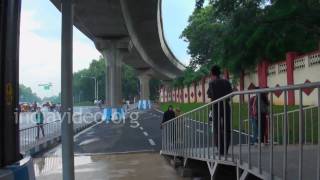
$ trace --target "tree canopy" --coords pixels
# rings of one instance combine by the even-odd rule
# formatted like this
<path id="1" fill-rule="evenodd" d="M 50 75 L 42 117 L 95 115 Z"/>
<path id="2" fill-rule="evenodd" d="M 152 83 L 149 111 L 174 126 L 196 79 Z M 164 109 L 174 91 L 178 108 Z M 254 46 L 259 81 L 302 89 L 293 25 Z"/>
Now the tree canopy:
<path id="1" fill-rule="evenodd" d="M 265 0 L 210 0 L 208 5 L 203 6 L 203 1 L 198 0 L 193 14 L 190 16 L 188 25 L 182 33 L 181 37 L 189 43 L 188 52 L 191 56 L 190 68 L 185 71 L 186 76 L 183 81 L 187 84 L 190 83 L 190 76 L 197 76 L 197 70 L 212 64 L 217 64 L 235 74 L 237 74 L 246 69 L 254 68 L 258 62 L 265 60 L 273 62 L 284 60 L 286 52 L 293 51 L 301 53 L 312 51 L 318 48 L 320 35 L 320 3 L 316 0 L 275 0 L 271 1 Z M 191 75 L 193 71 L 195 74 Z"/>
<path id="2" fill-rule="evenodd" d="M 31 88 L 26 86 L 22 84 L 20 84 L 19 87 L 19 101 L 21 102 L 25 102 L 32 103 L 36 101 L 36 102 L 40 102 L 41 100 L 41 98 L 37 96 L 37 94 L 33 92 Z"/>
<path id="3" fill-rule="evenodd" d="M 81 70 L 75 73 L 74 74 L 74 79 L 73 86 L 74 90 L 75 102 L 93 102 L 94 98 L 94 80 L 88 78 L 84 78 L 84 76 L 89 77 L 96 77 L 98 81 L 99 95 L 99 99 L 105 99 L 105 77 L 106 79 L 105 70 L 106 70 L 105 65 L 105 60 L 101 56 L 99 60 L 93 60 L 90 65 L 89 68 Z M 123 98 L 132 100 L 135 97 L 139 97 L 139 90 L 140 86 L 136 71 L 131 67 L 127 65 L 123 64 L 122 69 L 122 94 Z M 150 83 L 150 87 L 151 93 L 150 95 L 152 100 L 157 99 L 160 85 L 160 80 L 151 79 Z"/>

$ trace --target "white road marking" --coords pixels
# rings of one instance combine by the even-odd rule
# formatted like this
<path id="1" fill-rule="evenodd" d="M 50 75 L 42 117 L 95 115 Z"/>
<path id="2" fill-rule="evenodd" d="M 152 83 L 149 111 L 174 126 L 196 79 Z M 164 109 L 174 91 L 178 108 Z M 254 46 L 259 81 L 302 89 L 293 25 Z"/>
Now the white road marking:
<path id="1" fill-rule="evenodd" d="M 98 122 L 95 124 L 80 132 L 74 136 L 74 139 L 78 138 L 79 136 L 87 132 L 93 128 L 103 123 L 104 122 L 106 121 L 101 121 L 99 122 Z"/>
<path id="2" fill-rule="evenodd" d="M 164 112 L 158 109 L 154 108 L 154 110 L 162 114 L 164 113 Z"/>
<path id="3" fill-rule="evenodd" d="M 140 130 L 143 130 L 143 127 L 140 126 Z"/>
<path id="4" fill-rule="evenodd" d="M 148 133 L 144 131 L 143 134 L 146 136 L 148 136 Z"/>
<path id="5" fill-rule="evenodd" d="M 98 138 L 92 138 L 94 139 L 89 139 L 81 142 L 80 144 L 79 142 L 79 146 L 87 145 L 92 143 L 95 142 L 100 141 L 100 139 Z"/>
<path id="6" fill-rule="evenodd" d="M 153 146 L 155 146 L 156 145 L 154 141 L 152 139 L 148 139 L 149 143 Z"/>

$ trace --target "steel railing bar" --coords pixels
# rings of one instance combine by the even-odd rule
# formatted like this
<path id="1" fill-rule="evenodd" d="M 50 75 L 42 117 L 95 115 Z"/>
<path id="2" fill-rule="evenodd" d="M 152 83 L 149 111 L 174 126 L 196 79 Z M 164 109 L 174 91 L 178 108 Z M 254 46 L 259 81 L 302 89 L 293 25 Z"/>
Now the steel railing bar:
<path id="1" fill-rule="evenodd" d="M 238 129 L 239 133 L 238 137 L 239 145 L 238 144 L 239 148 L 239 163 L 241 166 L 242 162 L 242 154 L 241 156 L 242 152 L 242 148 L 241 135 L 242 130 L 241 127 L 242 125 L 241 120 L 242 122 L 241 117 L 241 103 L 239 103 L 238 112 L 238 117 L 239 115 L 238 120 L 239 120 L 238 125 L 239 126 Z"/>
<path id="2" fill-rule="evenodd" d="M 209 131 L 210 127 L 209 116 L 208 118 L 209 112 L 209 106 L 207 106 L 206 111 L 207 125 L 206 132 L 207 130 L 207 156 L 209 160 L 210 158 L 210 133 Z"/>
<path id="3" fill-rule="evenodd" d="M 270 162 L 269 166 L 270 176 L 270 180 L 273 180 L 274 173 L 273 169 L 274 153 L 273 155 L 274 145 L 274 134 L 273 117 L 273 93 L 271 93 L 270 96 L 270 100 L 269 115 L 270 129 L 269 127 L 270 134 L 269 132 L 270 136 Z"/>
<path id="4" fill-rule="evenodd" d="M 317 144 L 318 142 L 317 149 L 317 155 L 318 153 L 317 162 L 317 180 L 320 180 L 320 85 L 318 88 L 318 107 L 317 109 L 318 111 L 317 115 L 318 119 L 317 117 L 318 122 L 317 120 L 318 126 L 318 137 Z"/>
<path id="5" fill-rule="evenodd" d="M 260 174 L 262 170 L 261 169 L 261 143 L 263 142 L 264 134 L 262 132 L 262 126 L 263 128 L 262 123 L 263 123 L 265 122 L 262 122 L 261 111 L 261 93 L 259 93 L 257 94 L 258 98 L 258 113 L 257 111 L 258 115 L 258 137 L 259 135 L 258 142 L 258 153 L 259 151 L 258 160 L 258 166 L 259 172 Z"/>
<path id="6" fill-rule="evenodd" d="M 215 128 L 215 123 L 213 122 L 217 121 L 213 118 L 215 118 L 214 114 L 215 114 L 214 104 L 211 104 L 211 111 L 212 111 L 211 115 L 211 119 L 212 129 L 211 127 L 212 131 L 212 145 L 213 143 L 212 151 L 213 159 L 215 159 L 215 151 L 216 145 L 215 136 L 216 138 L 215 133 L 216 135 Z"/>
<path id="7" fill-rule="evenodd" d="M 248 101 L 247 105 L 248 109 L 247 114 L 248 112 L 248 120 L 249 118 L 248 125 L 248 135 L 247 137 L 248 141 L 247 139 L 248 143 L 248 166 L 250 170 L 251 168 L 251 139 L 250 141 L 251 137 L 251 133 L 250 128 L 251 130 L 252 124 L 254 122 L 251 122 L 252 120 L 250 116 L 250 109 L 253 107 L 250 107 L 250 94 L 248 94 Z"/>
<path id="8" fill-rule="evenodd" d="M 224 140 L 223 138 L 224 144 L 224 157 L 226 161 L 227 159 L 227 122 L 226 117 L 227 119 L 226 114 L 227 114 L 226 107 L 227 109 L 226 104 L 226 100 L 224 100 L 223 102 L 223 106 L 224 110 L 223 108 L 224 113 L 223 122 L 224 120 L 223 127 L 224 131 L 222 132 L 224 132 L 223 134 Z"/>
<path id="9" fill-rule="evenodd" d="M 233 136 L 233 97 L 230 97 L 230 105 L 231 103 L 230 108 L 230 138 L 231 150 L 231 154 L 232 162 L 234 162 L 234 151 Z M 240 97 L 239 98 L 240 100 Z"/>
<path id="10" fill-rule="evenodd" d="M 217 120 L 218 124 L 217 122 L 218 126 L 217 128 L 218 134 L 218 159 L 221 160 L 221 121 L 220 106 L 220 102 L 218 102 L 218 115 Z"/>
<path id="11" fill-rule="evenodd" d="M 302 180 L 302 174 L 303 152 L 303 139 L 306 138 L 306 137 L 303 138 L 303 128 L 304 124 L 303 113 L 303 100 L 302 89 L 300 89 L 299 92 L 299 109 L 300 113 L 299 118 L 299 175 L 298 179 L 301 180 Z"/>
<path id="12" fill-rule="evenodd" d="M 283 145 L 284 149 L 283 152 L 284 156 L 283 161 L 283 179 L 286 180 L 287 178 L 287 119 L 288 121 L 287 114 L 287 91 L 284 91 L 284 110 L 283 127 Z"/>

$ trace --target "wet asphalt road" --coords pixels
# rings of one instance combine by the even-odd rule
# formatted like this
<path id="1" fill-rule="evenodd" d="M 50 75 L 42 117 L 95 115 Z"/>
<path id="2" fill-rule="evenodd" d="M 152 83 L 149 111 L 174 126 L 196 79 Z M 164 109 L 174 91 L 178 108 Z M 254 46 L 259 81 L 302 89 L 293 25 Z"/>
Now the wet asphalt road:
<path id="1" fill-rule="evenodd" d="M 124 121 L 120 122 L 112 122 L 108 123 L 104 122 L 97 125 L 85 132 L 75 137 L 75 147 L 74 145 L 75 154 L 79 154 L 110 153 L 122 153 L 126 152 L 149 151 L 160 151 L 161 147 L 161 132 L 160 125 L 162 117 L 162 114 L 154 110 L 148 110 L 150 111 L 138 112 L 138 117 L 139 117 L 137 121 L 133 121 L 128 118 Z"/>
<path id="2" fill-rule="evenodd" d="M 108 123 L 104 122 L 97 124 L 90 128 L 75 136 L 74 141 L 74 151 L 76 155 L 106 154 L 120 153 L 141 152 L 146 152 L 153 151 L 158 152 L 161 148 L 161 133 L 160 124 L 162 120 L 162 113 L 155 110 L 149 110 L 147 111 L 137 112 L 139 117 L 137 121 L 131 121 L 127 118 L 125 122 L 117 123 L 112 122 Z M 61 145 L 44 154 L 44 156 L 57 155 L 61 155 Z"/>
<path id="3" fill-rule="evenodd" d="M 158 154 L 161 147 L 161 132 L 160 125 L 162 118 L 162 113 L 154 110 L 149 111 L 139 112 L 138 127 L 136 122 L 132 123 L 127 119 L 125 123 L 118 124 L 112 123 L 108 123 L 103 122 L 92 127 L 75 136 L 75 142 L 74 146 L 75 156 L 75 171 L 76 179 L 82 180 L 86 180 L 90 179 L 95 180 L 106 180 L 110 179 L 114 180 L 129 180 L 170 179 L 175 180 L 186 179 L 180 177 L 176 172 L 166 161 L 163 157 Z M 34 159 L 34 164 L 36 179 L 41 180 L 62 179 L 62 167 L 61 146 L 59 146 L 39 157 Z"/>

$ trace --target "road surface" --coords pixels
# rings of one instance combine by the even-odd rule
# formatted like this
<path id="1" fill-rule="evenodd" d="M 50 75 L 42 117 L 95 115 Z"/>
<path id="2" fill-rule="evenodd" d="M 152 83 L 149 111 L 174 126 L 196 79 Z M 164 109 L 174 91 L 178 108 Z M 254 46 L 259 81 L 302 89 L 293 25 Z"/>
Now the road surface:
<path id="1" fill-rule="evenodd" d="M 161 132 L 160 125 L 162 118 L 162 113 L 153 110 L 143 112 L 139 112 L 138 127 L 136 122 L 132 122 L 128 119 L 120 124 L 110 123 L 100 123 L 82 132 L 74 138 L 75 142 L 74 146 L 75 156 L 76 179 L 143 179 L 181 179 L 174 170 L 159 154 L 161 147 Z M 47 180 L 54 179 L 61 179 L 61 146 L 58 147 L 46 153 L 40 157 L 35 159 L 35 168 L 37 179 L 43 179 Z"/>

